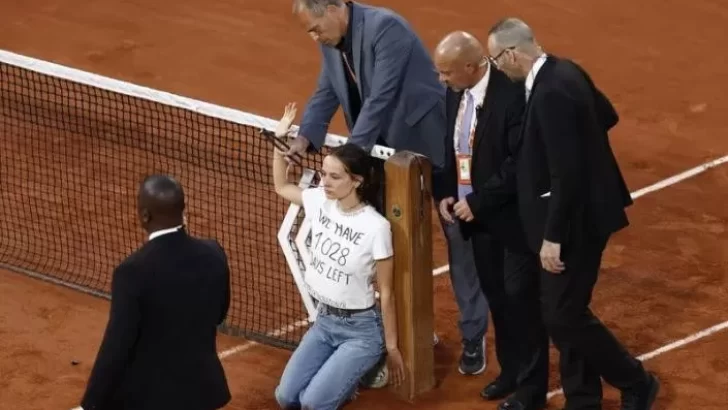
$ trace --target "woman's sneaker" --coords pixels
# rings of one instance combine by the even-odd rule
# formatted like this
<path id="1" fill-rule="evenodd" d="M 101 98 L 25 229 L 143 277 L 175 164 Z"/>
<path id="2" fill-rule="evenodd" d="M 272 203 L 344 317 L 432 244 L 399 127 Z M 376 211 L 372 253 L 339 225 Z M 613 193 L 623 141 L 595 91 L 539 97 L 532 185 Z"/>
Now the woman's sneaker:
<path id="1" fill-rule="evenodd" d="M 362 386 L 369 388 L 376 389 L 385 387 L 389 381 L 389 374 L 387 365 L 386 360 L 382 360 L 381 363 L 376 366 L 366 374 L 362 378 L 360 382 Z"/>
<path id="2" fill-rule="evenodd" d="M 389 373 L 386 361 L 386 355 L 384 355 L 380 363 L 362 377 L 360 384 L 361 385 L 368 388 L 381 388 L 386 386 L 389 381 Z M 433 333 L 433 346 L 438 345 L 440 341 L 436 333 Z"/>

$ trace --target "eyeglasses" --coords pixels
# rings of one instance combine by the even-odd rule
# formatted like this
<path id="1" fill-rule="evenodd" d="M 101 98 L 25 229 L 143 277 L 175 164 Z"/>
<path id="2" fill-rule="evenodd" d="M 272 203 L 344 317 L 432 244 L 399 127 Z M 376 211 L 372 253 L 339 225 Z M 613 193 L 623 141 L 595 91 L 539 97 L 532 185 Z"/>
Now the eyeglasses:
<path id="1" fill-rule="evenodd" d="M 488 58 L 491 64 L 493 64 L 497 66 L 499 65 L 497 60 L 504 55 L 505 51 L 513 50 L 517 47 L 515 46 L 512 46 L 502 49 L 496 56 L 492 57 L 489 56 Z"/>

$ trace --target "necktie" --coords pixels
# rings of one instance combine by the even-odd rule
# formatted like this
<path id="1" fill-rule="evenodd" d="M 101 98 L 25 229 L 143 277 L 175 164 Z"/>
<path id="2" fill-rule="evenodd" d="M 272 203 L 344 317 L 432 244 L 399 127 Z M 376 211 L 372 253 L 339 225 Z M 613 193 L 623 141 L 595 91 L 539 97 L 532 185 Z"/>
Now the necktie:
<path id="1" fill-rule="evenodd" d="M 460 132 L 458 136 L 458 153 L 471 155 L 470 148 L 470 141 L 471 127 L 474 110 L 474 104 L 473 97 L 469 90 L 465 90 L 464 95 L 466 102 L 465 108 L 462 117 L 460 128 Z M 472 188 L 470 184 L 467 185 L 459 184 L 458 189 L 459 198 L 463 198 L 472 192 Z"/>

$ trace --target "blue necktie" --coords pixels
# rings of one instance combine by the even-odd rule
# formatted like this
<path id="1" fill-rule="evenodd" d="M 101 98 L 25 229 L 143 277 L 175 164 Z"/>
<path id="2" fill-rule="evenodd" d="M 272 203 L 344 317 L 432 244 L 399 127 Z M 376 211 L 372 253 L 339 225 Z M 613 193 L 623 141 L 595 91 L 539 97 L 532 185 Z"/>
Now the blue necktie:
<path id="1" fill-rule="evenodd" d="M 458 137 L 458 154 L 466 154 L 470 155 L 470 142 L 471 126 L 474 110 L 473 96 L 467 89 L 464 93 L 464 97 L 466 98 L 466 103 L 462 118 L 460 129 L 460 133 Z M 466 185 L 458 184 L 458 190 L 459 198 L 462 199 L 473 191 L 470 184 Z"/>

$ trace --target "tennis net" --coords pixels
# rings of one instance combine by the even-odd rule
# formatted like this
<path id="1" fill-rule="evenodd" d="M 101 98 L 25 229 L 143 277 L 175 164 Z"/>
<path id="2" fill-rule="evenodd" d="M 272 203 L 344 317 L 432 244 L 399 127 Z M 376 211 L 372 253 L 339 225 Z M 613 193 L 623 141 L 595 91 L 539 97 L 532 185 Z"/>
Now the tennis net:
<path id="1" fill-rule="evenodd" d="M 217 238 L 230 256 L 232 296 L 230 312 L 222 331 L 276 346 L 291 348 L 297 344 L 308 322 L 305 308 L 276 237 L 289 206 L 272 191 L 269 161 L 272 145 L 257 133 L 258 129 L 274 130 L 277 121 L 0 50 L 0 196 L 0 266 L 100 296 L 108 297 L 112 269 L 146 239 L 136 220 L 135 206 L 137 185 L 145 175 L 159 172 L 173 175 L 182 182 L 187 196 L 188 229 L 192 235 Z M 302 167 L 317 169 L 325 151 L 305 157 Z M 336 146 L 346 141 L 342 136 L 328 135 L 326 146 Z M 377 146 L 371 153 L 382 158 L 391 155 L 391 150 Z M 300 256 L 296 260 L 302 270 Z"/>

